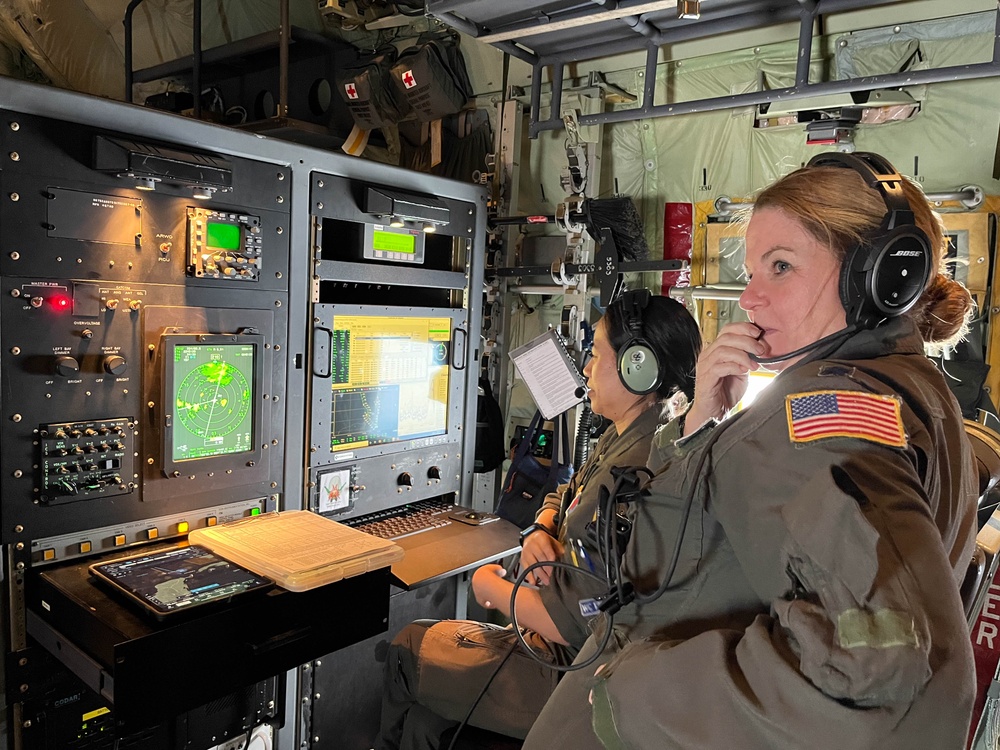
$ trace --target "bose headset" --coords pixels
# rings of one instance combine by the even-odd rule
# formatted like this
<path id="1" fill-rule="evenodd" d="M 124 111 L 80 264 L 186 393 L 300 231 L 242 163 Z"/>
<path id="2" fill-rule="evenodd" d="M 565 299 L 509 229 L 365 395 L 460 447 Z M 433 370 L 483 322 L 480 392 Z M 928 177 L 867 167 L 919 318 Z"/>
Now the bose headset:
<path id="1" fill-rule="evenodd" d="M 853 154 L 833 152 L 814 156 L 807 167 L 825 166 L 848 167 L 859 173 L 868 185 L 880 194 L 887 209 L 879 229 L 847 252 L 841 268 L 840 295 L 847 314 L 847 323 L 862 328 L 873 328 L 883 319 L 898 316 L 908 311 L 918 300 L 930 276 L 932 253 L 928 237 L 915 223 L 914 213 L 903 192 L 901 176 L 887 160 L 874 153 L 859 152 Z"/>
<path id="2" fill-rule="evenodd" d="M 652 294 L 646 288 L 625 292 L 621 297 L 624 321 L 629 338 L 622 346 L 618 355 L 618 372 L 621 382 L 630 393 L 644 395 L 654 392 L 661 383 L 660 363 L 653 348 L 642 336 L 643 324 L 643 311 L 649 303 Z"/>
<path id="3" fill-rule="evenodd" d="M 886 212 L 879 227 L 847 251 L 842 262 L 839 284 L 840 297 L 846 312 L 847 328 L 780 357 L 764 358 L 750 355 L 755 361 L 766 365 L 786 360 L 840 339 L 858 330 L 874 328 L 885 319 L 899 316 L 911 309 L 920 297 L 932 271 L 932 249 L 926 233 L 915 224 L 915 216 L 902 188 L 903 178 L 883 156 L 869 152 L 830 152 L 814 156 L 806 167 L 838 167 L 852 169 L 862 177 L 867 185 L 878 192 L 886 206 Z"/>

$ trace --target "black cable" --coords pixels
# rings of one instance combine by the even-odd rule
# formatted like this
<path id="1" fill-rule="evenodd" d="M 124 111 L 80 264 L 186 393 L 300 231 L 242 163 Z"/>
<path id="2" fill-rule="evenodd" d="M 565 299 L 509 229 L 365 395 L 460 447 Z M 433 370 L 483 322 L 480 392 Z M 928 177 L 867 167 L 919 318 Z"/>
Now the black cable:
<path id="1" fill-rule="evenodd" d="M 857 325 L 851 325 L 847 327 L 790 352 L 776 357 L 762 357 L 752 354 L 749 355 L 751 360 L 759 364 L 767 365 L 781 362 L 786 360 L 817 349 L 827 344 L 836 344 L 858 331 Z"/>
<path id="2" fill-rule="evenodd" d="M 518 577 L 514 583 L 510 598 L 510 619 L 515 633 L 522 647 L 528 655 L 538 663 L 550 669 L 560 672 L 567 672 L 576 671 L 591 665 L 600 657 L 606 647 L 613 629 L 613 615 L 608 615 L 608 621 L 605 634 L 598 649 L 593 656 L 578 664 L 562 665 L 551 663 L 538 657 L 524 639 L 516 620 L 515 601 L 518 590 L 525 580 L 528 573 L 539 567 L 559 567 L 580 573 L 593 579 L 606 583 L 606 579 L 570 564 L 560 561 L 539 561 L 527 567 Z"/>
<path id="3" fill-rule="evenodd" d="M 475 710 L 499 672 L 518 646 L 518 640 L 514 640 L 501 660 L 489 677 L 470 707 L 467 713 L 456 729 L 448 746 L 448 750 L 454 750 L 455 744 L 462 730 L 467 724 Z M 515 625 L 515 633 L 520 637 Z"/>

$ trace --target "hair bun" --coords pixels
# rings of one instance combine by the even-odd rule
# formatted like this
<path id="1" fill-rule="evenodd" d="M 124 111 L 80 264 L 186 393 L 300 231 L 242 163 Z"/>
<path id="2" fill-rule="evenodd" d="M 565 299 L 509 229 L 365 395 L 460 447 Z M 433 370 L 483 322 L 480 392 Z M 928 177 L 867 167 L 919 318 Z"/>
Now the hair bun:
<path id="1" fill-rule="evenodd" d="M 916 323 L 926 343 L 948 346 L 955 344 L 967 333 L 975 302 L 966 287 L 946 274 L 940 272 L 932 278 L 911 314 Z"/>

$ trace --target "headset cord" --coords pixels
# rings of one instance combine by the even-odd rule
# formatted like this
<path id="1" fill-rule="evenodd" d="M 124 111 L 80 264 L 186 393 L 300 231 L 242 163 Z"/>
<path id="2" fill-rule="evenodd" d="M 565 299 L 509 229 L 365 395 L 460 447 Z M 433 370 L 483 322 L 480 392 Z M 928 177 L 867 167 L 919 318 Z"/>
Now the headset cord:
<path id="1" fill-rule="evenodd" d="M 613 615 L 609 615 L 606 630 L 599 648 L 593 656 L 578 664 L 562 665 L 552 663 L 537 656 L 532 648 L 525 640 L 516 619 L 515 601 L 518 590 L 525 580 L 529 572 L 541 567 L 556 567 L 574 571 L 603 583 L 607 583 L 605 578 L 562 561 L 539 561 L 529 566 L 522 571 L 514 583 L 510 598 L 510 618 L 513 629 L 524 651 L 539 664 L 558 672 L 569 672 L 579 670 L 591 665 L 600 657 L 606 647 L 613 629 Z"/>
<path id="2" fill-rule="evenodd" d="M 519 644 L 529 657 L 538 663 L 554 671 L 566 672 L 578 670 L 593 664 L 606 648 L 613 628 L 613 615 L 609 615 L 605 635 L 596 653 L 586 661 L 578 665 L 559 665 L 540 658 L 524 638 L 523 633 L 516 620 L 515 600 L 518 589 L 524 582 L 528 574 L 535 569 L 546 566 L 561 567 L 581 573 L 599 581 L 606 582 L 606 580 L 597 575 L 560 561 L 541 561 L 533 564 L 520 573 L 513 586 L 510 603 L 510 617 L 512 629 L 516 637 L 497 666 L 490 675 L 457 728 L 448 746 L 448 750 L 454 750 L 455 744 L 462 729 L 466 726 L 478 705 L 503 666 L 513 653 Z"/>
<path id="3" fill-rule="evenodd" d="M 814 358 L 821 358 L 834 351 L 838 345 L 860 329 L 855 323 L 844 328 L 788 353 L 773 357 L 761 357 L 753 354 L 749 355 L 750 359 L 756 363 L 766 365 L 775 364 L 824 347 L 830 346 Z"/>
<path id="4" fill-rule="evenodd" d="M 504 665 L 517 647 L 521 636 L 515 625 L 515 631 L 518 635 L 518 639 L 512 641 L 505 654 L 491 674 L 472 703 L 468 711 L 456 729 L 448 746 L 448 750 L 454 750 L 455 745 L 460 734 L 471 718 L 479 703 L 485 695 L 490 686 Z"/>

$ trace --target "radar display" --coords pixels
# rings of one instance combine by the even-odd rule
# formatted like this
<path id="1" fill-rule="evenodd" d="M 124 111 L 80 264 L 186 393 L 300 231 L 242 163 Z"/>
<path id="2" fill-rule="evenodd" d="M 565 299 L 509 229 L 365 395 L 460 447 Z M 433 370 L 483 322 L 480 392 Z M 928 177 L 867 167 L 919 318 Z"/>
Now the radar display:
<path id="1" fill-rule="evenodd" d="M 172 439 L 173 461 L 180 461 L 250 451 L 253 447 L 253 421 L 252 406 L 254 399 L 253 379 L 255 348 L 253 344 L 192 344 L 175 346 L 172 365 L 175 390 L 173 397 L 174 419 Z"/>

